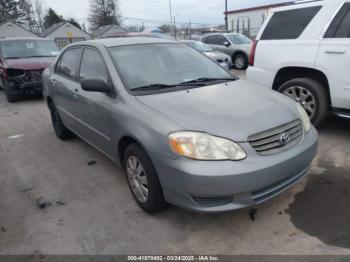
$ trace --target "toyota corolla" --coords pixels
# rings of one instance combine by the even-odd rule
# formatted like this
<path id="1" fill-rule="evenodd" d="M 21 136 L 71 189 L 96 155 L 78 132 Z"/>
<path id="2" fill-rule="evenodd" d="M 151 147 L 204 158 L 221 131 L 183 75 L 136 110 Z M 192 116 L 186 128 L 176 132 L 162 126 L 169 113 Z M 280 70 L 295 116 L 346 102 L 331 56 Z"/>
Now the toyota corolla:
<path id="1" fill-rule="evenodd" d="M 307 174 L 318 147 L 318 135 L 303 108 L 292 100 L 278 93 L 239 79 L 201 53 L 185 45 L 171 40 L 144 38 L 120 38 L 88 41 L 70 45 L 64 49 L 54 64 L 43 72 L 44 94 L 51 114 L 54 131 L 59 138 L 65 140 L 76 135 L 101 151 L 124 169 L 131 192 L 138 205 L 147 212 L 159 211 L 168 203 L 198 212 L 217 212 L 238 209 L 261 203 L 279 194 L 298 182 Z"/>

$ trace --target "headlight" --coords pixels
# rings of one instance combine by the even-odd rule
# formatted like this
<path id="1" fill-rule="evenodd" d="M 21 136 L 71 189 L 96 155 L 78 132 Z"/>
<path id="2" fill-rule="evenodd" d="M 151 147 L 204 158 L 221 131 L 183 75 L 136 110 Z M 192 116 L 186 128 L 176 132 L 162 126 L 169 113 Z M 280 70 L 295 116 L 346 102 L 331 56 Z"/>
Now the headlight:
<path id="1" fill-rule="evenodd" d="M 170 146 L 174 152 L 182 156 L 193 159 L 200 160 L 242 160 L 246 158 L 246 154 L 244 150 L 237 144 L 230 140 L 213 136 L 205 133 L 197 132 L 186 132 L 176 132 L 169 135 L 169 142 Z"/>
<path id="2" fill-rule="evenodd" d="M 304 108 L 298 103 L 297 102 L 297 107 L 299 115 L 304 127 L 305 131 L 307 132 L 311 129 L 311 125 L 309 117 Z"/>

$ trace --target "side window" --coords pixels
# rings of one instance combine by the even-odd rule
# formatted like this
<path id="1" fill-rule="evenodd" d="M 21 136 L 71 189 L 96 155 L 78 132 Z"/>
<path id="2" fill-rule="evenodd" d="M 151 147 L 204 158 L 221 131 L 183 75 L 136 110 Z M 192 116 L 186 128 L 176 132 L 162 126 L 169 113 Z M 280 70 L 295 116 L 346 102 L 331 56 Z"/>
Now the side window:
<path id="1" fill-rule="evenodd" d="M 219 35 L 217 36 L 216 37 L 215 41 L 217 45 L 224 45 L 225 42 L 229 42 L 228 41 L 224 36 Z"/>
<path id="2" fill-rule="evenodd" d="M 82 49 L 80 48 L 73 48 L 68 50 L 62 55 L 62 56 L 57 64 L 56 73 L 75 79 L 77 78 L 77 68 L 80 61 Z"/>
<path id="3" fill-rule="evenodd" d="M 216 36 L 208 36 L 207 38 L 206 36 L 205 43 L 210 44 L 216 44 Z"/>
<path id="4" fill-rule="evenodd" d="M 327 38 L 350 38 L 350 3 L 346 3 L 341 9 L 336 16 L 332 22 L 326 33 L 324 37 Z"/>
<path id="5" fill-rule="evenodd" d="M 88 48 L 87 47 L 84 51 L 81 63 L 80 70 L 80 79 L 98 79 L 102 80 L 107 83 L 109 79 L 107 70 L 103 59 L 101 55 L 96 51 L 92 49 Z"/>
<path id="6" fill-rule="evenodd" d="M 321 6 L 317 6 L 313 7 L 303 8 L 298 9 L 283 11 L 278 12 L 274 13 L 272 17 L 268 23 L 261 37 L 261 40 L 272 40 L 293 39 L 297 39 L 303 32 L 308 25 L 319 11 L 321 8 Z"/>
<path id="7" fill-rule="evenodd" d="M 210 43 L 208 41 L 208 37 L 204 37 L 202 40 L 203 43 Z"/>

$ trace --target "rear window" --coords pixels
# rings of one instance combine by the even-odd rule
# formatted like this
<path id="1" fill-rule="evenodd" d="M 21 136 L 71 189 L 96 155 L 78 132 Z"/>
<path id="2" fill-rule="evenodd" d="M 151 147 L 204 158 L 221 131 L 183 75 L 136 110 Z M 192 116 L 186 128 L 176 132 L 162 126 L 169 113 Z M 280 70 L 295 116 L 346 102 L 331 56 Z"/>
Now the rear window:
<path id="1" fill-rule="evenodd" d="M 263 40 L 272 40 L 293 39 L 297 39 L 302 33 L 321 8 L 321 6 L 312 7 L 290 10 L 278 12 L 274 13 L 272 17 L 268 23 L 260 39 Z"/>

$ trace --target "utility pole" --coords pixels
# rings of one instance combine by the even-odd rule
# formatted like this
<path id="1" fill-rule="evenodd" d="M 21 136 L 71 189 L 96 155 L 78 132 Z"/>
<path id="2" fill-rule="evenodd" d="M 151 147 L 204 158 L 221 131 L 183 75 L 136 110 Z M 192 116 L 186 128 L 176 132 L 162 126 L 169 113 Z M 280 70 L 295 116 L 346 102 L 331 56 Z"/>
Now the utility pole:
<path id="1" fill-rule="evenodd" d="M 176 16 L 174 16 L 174 36 L 177 41 L 177 35 L 176 22 Z"/>
<path id="2" fill-rule="evenodd" d="M 169 7 L 170 21 L 170 25 L 171 33 L 173 36 L 172 23 L 172 9 L 171 0 L 169 0 Z"/>
<path id="3" fill-rule="evenodd" d="M 190 19 L 189 24 L 189 39 L 193 38 L 192 37 L 192 24 Z"/>
<path id="4" fill-rule="evenodd" d="M 227 15 L 228 9 L 228 5 L 227 0 L 225 0 L 225 27 L 227 32 L 228 30 L 228 19 Z"/>

